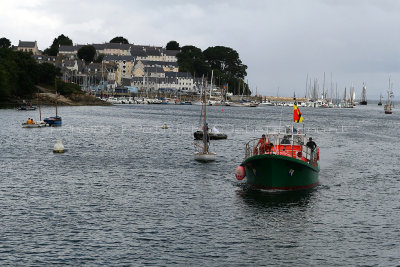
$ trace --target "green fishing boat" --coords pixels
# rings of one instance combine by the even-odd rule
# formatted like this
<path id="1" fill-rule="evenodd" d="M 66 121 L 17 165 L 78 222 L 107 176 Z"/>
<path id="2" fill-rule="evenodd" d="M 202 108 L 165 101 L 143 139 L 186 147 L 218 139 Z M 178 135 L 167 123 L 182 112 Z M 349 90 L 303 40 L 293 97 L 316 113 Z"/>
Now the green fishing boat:
<path id="1" fill-rule="evenodd" d="M 237 168 L 235 173 L 238 180 L 246 179 L 247 184 L 258 189 L 273 190 L 297 190 L 315 187 L 318 183 L 318 177 L 320 169 L 319 164 L 319 149 L 312 140 L 308 140 L 305 134 L 298 133 L 292 126 L 290 131 L 288 127 L 283 133 L 269 134 L 263 135 L 265 141 L 257 139 L 251 140 L 246 144 L 245 157 L 241 165 Z"/>

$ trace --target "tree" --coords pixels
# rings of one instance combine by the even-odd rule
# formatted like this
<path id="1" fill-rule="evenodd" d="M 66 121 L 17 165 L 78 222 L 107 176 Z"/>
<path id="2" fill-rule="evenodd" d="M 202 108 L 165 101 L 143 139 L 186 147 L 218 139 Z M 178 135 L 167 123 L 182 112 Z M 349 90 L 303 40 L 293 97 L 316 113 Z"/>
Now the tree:
<path id="1" fill-rule="evenodd" d="M 168 42 L 166 46 L 166 50 L 180 50 L 180 46 L 178 42 L 174 41 L 169 41 L 171 42 Z"/>
<path id="2" fill-rule="evenodd" d="M 96 54 L 96 50 L 94 46 L 90 45 L 88 45 L 81 47 L 78 51 L 78 58 L 81 59 L 85 60 L 86 63 L 92 62 L 93 61 Z"/>
<path id="3" fill-rule="evenodd" d="M 243 64 L 239 57 L 239 54 L 233 49 L 228 47 L 220 46 L 216 46 L 207 48 L 203 53 L 206 61 L 214 71 L 214 73 L 218 74 L 214 77 L 218 77 L 220 84 L 228 84 L 229 91 L 233 92 L 234 89 L 240 81 L 242 85 L 244 78 L 247 74 L 247 66 Z M 246 84 L 246 90 L 250 95 L 250 91 Z"/>
<path id="4" fill-rule="evenodd" d="M 96 57 L 96 58 L 94 62 L 97 63 L 101 63 L 103 61 L 105 54 L 101 53 Z"/>
<path id="5" fill-rule="evenodd" d="M 239 53 L 231 48 L 222 46 L 217 46 L 215 47 L 210 47 L 206 49 L 203 53 L 207 62 L 209 63 L 212 69 L 216 69 L 220 70 L 223 74 L 233 75 L 234 77 L 243 79 L 247 74 L 246 72 L 247 66 L 243 64 L 239 57 Z"/>
<path id="6" fill-rule="evenodd" d="M 48 63 L 39 64 L 35 61 L 30 53 L 19 51 L 13 51 L 10 49 L 0 48 L 0 97 L 21 96 L 28 96 L 36 91 L 35 85 L 40 84 L 53 84 L 56 76 L 60 75 L 60 70 L 53 65 Z"/>
<path id="7" fill-rule="evenodd" d="M 10 40 L 4 37 L 2 38 L 0 38 L 0 48 L 9 48 L 11 47 L 11 43 Z"/>
<path id="8" fill-rule="evenodd" d="M 57 67 L 52 64 L 48 63 L 45 62 L 45 63 L 38 64 L 37 73 L 37 81 L 38 83 L 51 85 L 53 84 L 55 79 L 57 76 L 61 76 L 60 68 Z"/>
<path id="9" fill-rule="evenodd" d="M 128 40 L 121 36 L 116 36 L 118 37 L 114 37 L 111 41 L 110 39 L 110 43 L 116 43 L 129 44 Z"/>
<path id="10" fill-rule="evenodd" d="M 179 70 L 185 72 L 185 71 L 189 72 L 193 75 L 199 76 L 203 75 L 203 74 L 207 76 L 210 72 L 210 68 L 209 66 L 205 61 L 204 54 L 203 56 L 202 50 L 194 46 L 185 46 L 181 48 L 181 52 L 179 52 L 176 56 L 178 60 Z"/>
<path id="11" fill-rule="evenodd" d="M 66 36 L 62 34 L 55 38 L 52 45 L 48 48 L 44 50 L 44 54 L 51 56 L 57 56 L 57 55 L 59 51 L 59 46 L 62 45 L 68 46 L 72 46 L 73 44 L 72 40 L 67 36 Z"/>

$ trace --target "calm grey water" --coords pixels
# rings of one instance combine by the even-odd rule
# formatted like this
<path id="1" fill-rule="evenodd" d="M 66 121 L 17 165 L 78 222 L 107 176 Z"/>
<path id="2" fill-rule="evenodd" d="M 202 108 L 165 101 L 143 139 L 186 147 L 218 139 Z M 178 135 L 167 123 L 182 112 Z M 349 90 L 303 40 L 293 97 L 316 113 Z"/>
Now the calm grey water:
<path id="1" fill-rule="evenodd" d="M 311 191 L 273 194 L 250 190 L 234 179 L 234 172 L 244 156 L 244 144 L 248 139 L 258 137 L 269 127 L 290 124 L 293 107 L 264 107 L 252 108 L 212 107 L 208 109 L 209 123 L 229 134 L 229 139 L 212 142 L 212 149 L 218 153 L 218 161 L 207 164 L 198 163 L 193 160 L 192 132 L 199 126 L 200 106 L 125 105 L 106 107 L 61 107 L 59 111 L 64 120 L 62 128 L 23 129 L 19 126 L 28 116 L 38 120 L 38 111 L 0 110 L 0 265 L 46 266 L 53 265 L 98 265 L 102 266 L 137 265 L 163 266 L 168 265 L 194 266 L 331 265 L 370 265 L 393 266 L 400 264 L 400 167 L 399 162 L 400 110 L 391 115 L 384 115 L 382 107 L 374 105 L 352 109 L 323 109 L 301 108 L 306 128 L 321 148 L 321 161 L 320 186 Z M 65 154 L 53 154 L 52 149 L 57 140 L 62 140 L 67 150 Z M 43 116 L 54 115 L 54 109 L 49 107 L 43 110 Z M 168 130 L 161 130 L 162 123 L 170 125 Z"/>

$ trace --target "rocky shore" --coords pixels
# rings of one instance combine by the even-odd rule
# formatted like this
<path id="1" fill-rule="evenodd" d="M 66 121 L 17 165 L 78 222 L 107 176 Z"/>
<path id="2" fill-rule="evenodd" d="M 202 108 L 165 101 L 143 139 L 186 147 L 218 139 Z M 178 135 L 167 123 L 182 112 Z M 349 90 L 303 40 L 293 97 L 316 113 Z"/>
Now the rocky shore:
<path id="1" fill-rule="evenodd" d="M 101 105 L 105 106 L 112 105 L 109 103 L 101 100 L 92 95 L 80 94 L 73 94 L 68 96 L 58 95 L 57 104 L 61 106 L 78 106 L 95 105 L 99 106 Z M 30 96 L 20 97 L 8 97 L 0 100 L 0 106 L 10 107 L 23 105 L 25 103 L 29 103 L 33 105 L 38 105 L 38 98 L 37 94 L 34 94 Z M 40 105 L 55 105 L 57 96 L 54 92 L 50 92 L 50 91 L 43 87 L 38 87 L 39 92 L 40 96 Z"/>

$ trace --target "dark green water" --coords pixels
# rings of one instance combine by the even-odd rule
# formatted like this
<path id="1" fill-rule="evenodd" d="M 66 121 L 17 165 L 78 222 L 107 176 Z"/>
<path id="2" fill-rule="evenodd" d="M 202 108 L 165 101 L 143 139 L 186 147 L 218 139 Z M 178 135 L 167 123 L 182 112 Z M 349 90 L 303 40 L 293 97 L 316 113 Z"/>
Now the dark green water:
<path id="1" fill-rule="evenodd" d="M 247 140 L 258 137 L 268 127 L 290 124 L 293 109 L 289 107 L 264 107 L 254 108 L 210 107 L 208 111 L 210 125 L 215 126 L 229 135 L 228 139 L 212 142 L 212 149 L 218 153 L 217 162 L 203 164 L 193 161 L 193 131 L 197 130 L 201 106 L 122 105 L 109 107 L 60 107 L 59 112 L 64 121 L 61 128 L 22 129 L 20 125 L 28 116 L 38 120 L 38 111 L 0 110 L 0 265 L 45 266 L 62 264 L 71 266 L 90 265 L 112 266 L 127 265 L 234 266 L 291 265 L 306 266 L 371 265 L 394 266 L 400 264 L 399 244 L 400 240 L 400 170 L 399 161 L 400 111 L 387 115 L 383 114 L 383 108 L 375 105 L 359 106 L 354 109 L 324 109 L 300 108 L 309 133 L 321 148 L 321 161 L 320 186 L 311 191 L 274 194 L 249 190 L 234 179 L 234 171 L 244 157 L 244 146 Z M 52 149 L 57 140 L 62 140 L 67 150 L 65 154 L 53 154 Z M 54 108 L 44 108 L 44 116 L 54 115 Z M 168 123 L 169 130 L 161 130 L 162 123 Z"/>

